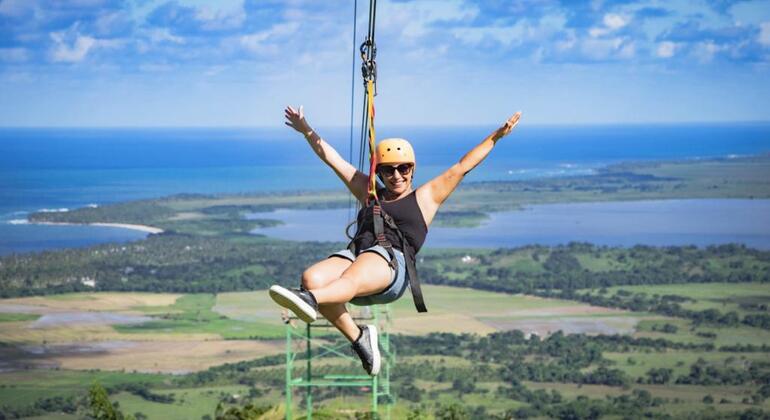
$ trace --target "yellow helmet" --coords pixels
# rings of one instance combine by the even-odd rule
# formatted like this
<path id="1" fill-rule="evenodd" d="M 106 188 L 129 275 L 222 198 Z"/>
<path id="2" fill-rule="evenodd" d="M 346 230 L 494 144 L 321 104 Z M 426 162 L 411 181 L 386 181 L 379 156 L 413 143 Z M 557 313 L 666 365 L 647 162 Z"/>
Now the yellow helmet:
<path id="1" fill-rule="evenodd" d="M 376 163 L 379 164 L 406 163 L 416 163 L 414 151 L 411 145 L 407 140 L 399 138 L 390 138 L 380 141 L 376 148 Z"/>

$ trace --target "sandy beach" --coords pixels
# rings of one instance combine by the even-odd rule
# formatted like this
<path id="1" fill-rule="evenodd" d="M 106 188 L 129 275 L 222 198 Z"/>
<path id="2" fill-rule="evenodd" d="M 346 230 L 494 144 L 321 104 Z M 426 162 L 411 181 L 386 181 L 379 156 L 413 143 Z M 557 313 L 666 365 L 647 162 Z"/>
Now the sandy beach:
<path id="1" fill-rule="evenodd" d="M 162 233 L 164 231 L 162 229 L 150 226 L 135 224 L 113 223 L 75 223 L 53 222 L 28 222 L 29 224 L 48 225 L 76 225 L 91 226 L 112 227 L 136 230 L 152 234 Z"/>

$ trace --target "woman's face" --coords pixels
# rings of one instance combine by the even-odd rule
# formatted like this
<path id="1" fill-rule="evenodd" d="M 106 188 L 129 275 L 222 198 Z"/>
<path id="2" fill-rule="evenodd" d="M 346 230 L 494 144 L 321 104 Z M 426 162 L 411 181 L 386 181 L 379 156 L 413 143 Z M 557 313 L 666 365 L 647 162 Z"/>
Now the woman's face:
<path id="1" fill-rule="evenodd" d="M 414 170 L 414 163 L 401 163 L 399 164 L 383 164 L 378 166 L 378 173 L 386 188 L 392 193 L 399 195 L 409 190 L 411 186 Z"/>

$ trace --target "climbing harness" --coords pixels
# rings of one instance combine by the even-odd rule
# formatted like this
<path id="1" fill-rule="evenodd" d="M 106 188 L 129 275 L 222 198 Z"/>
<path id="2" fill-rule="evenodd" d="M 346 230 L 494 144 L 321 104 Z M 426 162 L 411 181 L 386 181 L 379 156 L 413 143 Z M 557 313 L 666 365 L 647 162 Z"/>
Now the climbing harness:
<path id="1" fill-rule="evenodd" d="M 385 235 L 386 227 L 396 234 L 401 245 L 401 249 L 404 254 L 407 274 L 409 278 L 409 284 L 417 312 L 427 312 L 422 294 L 416 267 L 416 252 L 404 235 L 399 229 L 393 218 L 384 211 L 378 197 L 376 179 L 377 157 L 375 150 L 375 144 L 376 136 L 374 122 L 375 115 L 374 98 L 376 94 L 377 67 L 376 62 L 376 45 L 374 40 L 376 12 L 376 0 L 370 0 L 368 34 L 366 40 L 360 45 L 361 66 L 365 89 L 364 104 L 360 142 L 359 165 L 359 170 L 363 169 L 364 136 L 368 137 L 369 163 L 368 195 L 366 201 L 365 217 L 371 215 L 373 228 L 377 243 L 386 250 L 390 258 L 389 265 L 398 276 L 398 263 L 391 243 Z M 353 237 L 347 248 L 357 256 L 355 242 Z M 365 221 L 359 220 L 357 236 Z"/>

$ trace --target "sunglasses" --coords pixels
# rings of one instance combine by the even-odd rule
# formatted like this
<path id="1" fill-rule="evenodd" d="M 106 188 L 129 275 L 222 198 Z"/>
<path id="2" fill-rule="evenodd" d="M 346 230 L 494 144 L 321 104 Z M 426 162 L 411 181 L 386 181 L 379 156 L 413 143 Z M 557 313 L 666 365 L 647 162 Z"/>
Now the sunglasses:
<path id="1" fill-rule="evenodd" d="M 382 165 L 378 167 L 378 171 L 382 176 L 390 177 L 394 175 L 396 170 L 403 176 L 409 175 L 413 168 L 413 164 L 405 163 L 406 164 L 401 164 L 397 166 L 392 166 Z"/>

